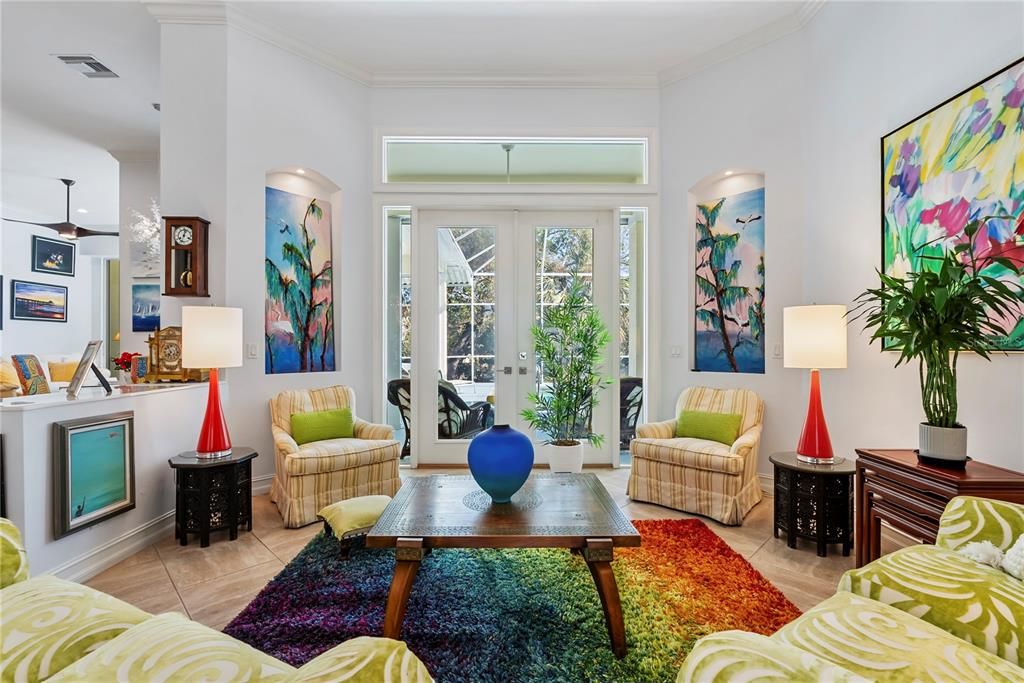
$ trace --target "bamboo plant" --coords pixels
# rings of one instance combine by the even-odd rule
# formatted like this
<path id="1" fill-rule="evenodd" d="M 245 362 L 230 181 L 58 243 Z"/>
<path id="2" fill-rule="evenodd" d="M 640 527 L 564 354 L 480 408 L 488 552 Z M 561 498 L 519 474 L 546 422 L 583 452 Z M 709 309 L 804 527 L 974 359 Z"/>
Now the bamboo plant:
<path id="1" fill-rule="evenodd" d="M 904 278 L 878 272 L 880 287 L 868 289 L 856 297 L 851 320 L 864 319 L 864 329 L 872 332 L 870 342 L 891 340 L 899 352 L 896 367 L 917 360 L 922 402 L 928 426 L 948 428 L 961 427 L 957 420 L 957 363 L 962 352 L 972 352 L 989 361 L 994 340 L 1009 335 L 1000 320 L 1011 320 L 1020 314 L 1024 293 L 1020 280 L 1024 261 L 991 253 L 979 255 L 975 237 L 988 220 L 1007 220 L 1003 216 L 984 218 L 970 222 L 963 231 L 964 240 L 940 256 L 923 256 L 937 267 L 908 273 Z M 1007 273 L 999 279 L 981 272 L 995 263 Z M 1017 233 L 1024 233 L 1023 212 L 1017 223 Z"/>
<path id="2" fill-rule="evenodd" d="M 560 304 L 546 309 L 543 321 L 531 329 L 535 350 L 543 372 L 544 381 L 541 389 L 527 396 L 533 407 L 522 411 L 522 417 L 534 428 L 548 435 L 550 443 L 559 446 L 573 446 L 583 439 L 596 447 L 600 447 L 604 437 L 591 431 L 590 417 L 598 402 L 598 393 L 612 382 L 601 375 L 602 352 L 610 340 L 607 329 L 588 297 L 586 284 L 575 273 L 570 276 L 565 297 Z"/>

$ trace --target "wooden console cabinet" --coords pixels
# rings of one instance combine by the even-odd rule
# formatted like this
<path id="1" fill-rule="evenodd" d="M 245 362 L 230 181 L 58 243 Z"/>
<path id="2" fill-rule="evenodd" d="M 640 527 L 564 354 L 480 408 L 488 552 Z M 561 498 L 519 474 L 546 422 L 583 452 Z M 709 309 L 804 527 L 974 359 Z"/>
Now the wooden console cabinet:
<path id="1" fill-rule="evenodd" d="M 857 449 L 855 484 L 856 493 L 855 536 L 856 566 L 860 567 L 880 557 L 880 534 L 882 522 L 925 543 L 934 543 L 937 535 L 940 516 L 949 500 L 958 495 L 971 495 L 1024 504 L 1024 474 L 976 461 L 969 461 L 964 469 L 944 468 L 920 462 L 914 450 L 880 449 Z"/>

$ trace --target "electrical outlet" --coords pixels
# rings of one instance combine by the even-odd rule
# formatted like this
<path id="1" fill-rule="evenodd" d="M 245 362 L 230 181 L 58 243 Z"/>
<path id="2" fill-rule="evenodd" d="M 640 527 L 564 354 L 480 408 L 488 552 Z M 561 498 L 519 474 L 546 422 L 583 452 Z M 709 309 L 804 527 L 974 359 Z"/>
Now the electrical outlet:
<path id="1" fill-rule="evenodd" d="M 248 359 L 257 359 L 258 352 L 258 348 L 257 344 L 253 343 L 246 344 L 246 351 Z"/>

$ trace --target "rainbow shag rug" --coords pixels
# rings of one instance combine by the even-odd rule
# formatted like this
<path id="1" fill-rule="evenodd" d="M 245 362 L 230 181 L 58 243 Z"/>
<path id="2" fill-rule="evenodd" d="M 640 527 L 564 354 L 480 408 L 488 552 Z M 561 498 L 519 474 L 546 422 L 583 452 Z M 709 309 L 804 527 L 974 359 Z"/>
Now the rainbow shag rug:
<path id="1" fill-rule="evenodd" d="M 699 520 L 635 521 L 644 543 L 640 548 L 617 549 L 613 565 L 623 605 L 629 652 L 621 661 L 612 654 L 597 592 L 583 559 L 564 550 L 436 550 L 422 562 L 408 602 L 402 637 L 439 682 L 556 681 L 673 682 L 683 660 L 697 638 L 712 632 L 737 628 L 769 634 L 801 614 L 783 594 Z M 340 560 L 337 540 L 321 533 L 226 627 L 225 632 L 297 667 L 344 640 L 363 635 L 380 635 L 394 563 L 392 550 L 355 548 L 349 560 Z"/>

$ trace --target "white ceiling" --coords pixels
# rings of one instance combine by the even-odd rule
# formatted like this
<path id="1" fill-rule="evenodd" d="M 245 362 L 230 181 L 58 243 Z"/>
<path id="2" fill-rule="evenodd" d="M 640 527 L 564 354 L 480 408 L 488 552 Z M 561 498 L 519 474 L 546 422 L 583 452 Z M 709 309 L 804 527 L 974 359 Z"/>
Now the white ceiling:
<path id="1" fill-rule="evenodd" d="M 722 52 L 734 53 L 776 37 L 780 30 L 792 30 L 812 14 L 821 1 L 596 0 L 584 1 L 492 0 L 488 1 L 398 0 L 319 2 L 279 1 L 230 3 L 233 11 L 287 37 L 290 43 L 350 69 L 363 80 L 377 84 L 400 83 L 420 77 L 436 80 L 446 77 L 487 79 L 545 77 L 579 78 L 616 77 L 648 80 L 652 85 L 686 73 Z"/>
<path id="2" fill-rule="evenodd" d="M 142 4 L 130 2 L 13 2 L 5 0 L 0 3 L 0 20 L 2 24 L 2 77 L 0 83 L 3 107 L 14 109 L 51 128 L 108 150 L 157 150 L 159 142 L 159 113 L 151 107 L 159 98 L 159 25 Z M 89 79 L 60 62 L 53 54 L 91 54 L 119 75 L 117 79 Z"/>

